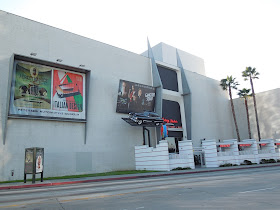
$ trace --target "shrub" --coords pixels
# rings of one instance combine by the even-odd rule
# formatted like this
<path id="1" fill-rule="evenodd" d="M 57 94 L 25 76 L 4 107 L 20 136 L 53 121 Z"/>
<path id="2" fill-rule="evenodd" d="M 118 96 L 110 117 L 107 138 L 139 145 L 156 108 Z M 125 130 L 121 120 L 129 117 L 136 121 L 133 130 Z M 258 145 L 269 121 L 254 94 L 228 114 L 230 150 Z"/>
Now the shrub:
<path id="1" fill-rule="evenodd" d="M 275 159 L 269 159 L 270 163 L 276 163 Z"/>
<path id="2" fill-rule="evenodd" d="M 249 160 L 244 160 L 244 162 L 239 165 L 251 165 L 256 164 L 258 163 L 253 163 Z"/>
<path id="3" fill-rule="evenodd" d="M 184 168 L 180 167 L 178 167 L 173 169 L 172 170 L 172 171 L 181 170 L 188 170 L 192 168 L 188 167 Z"/>
<path id="4" fill-rule="evenodd" d="M 266 159 L 261 159 L 260 164 L 262 164 L 266 163 Z"/>
<path id="5" fill-rule="evenodd" d="M 219 167 L 229 167 L 234 165 L 230 163 L 227 163 L 219 165 Z M 235 163 L 235 165 L 236 165 L 236 164 Z"/>
<path id="6" fill-rule="evenodd" d="M 271 163 L 276 163 L 275 159 L 261 159 L 260 164 Z M 278 163 L 278 160 L 277 161 Z M 280 163 L 280 160 L 279 161 Z"/>
<path id="7" fill-rule="evenodd" d="M 249 160 L 244 160 L 244 164 L 248 165 L 252 165 L 252 162 Z"/>

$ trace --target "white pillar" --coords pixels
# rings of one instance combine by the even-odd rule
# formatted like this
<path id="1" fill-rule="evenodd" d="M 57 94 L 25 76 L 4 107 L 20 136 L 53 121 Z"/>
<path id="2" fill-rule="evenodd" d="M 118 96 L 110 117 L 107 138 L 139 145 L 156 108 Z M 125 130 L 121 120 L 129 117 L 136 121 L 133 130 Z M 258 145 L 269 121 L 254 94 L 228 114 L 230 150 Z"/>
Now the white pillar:
<path id="1" fill-rule="evenodd" d="M 232 139 L 228 140 L 223 140 L 224 143 L 228 143 L 231 144 L 230 149 L 230 150 L 233 154 L 235 162 L 234 164 L 239 164 L 237 165 L 241 164 L 239 162 L 239 153 L 237 139 Z"/>
<path id="2" fill-rule="evenodd" d="M 193 148 L 192 141 L 190 140 L 183 140 L 185 141 L 180 141 L 178 142 L 179 146 L 179 154 L 181 155 L 185 155 L 187 159 L 189 167 L 192 169 L 196 168 L 195 167 L 194 161 Z"/>
<path id="3" fill-rule="evenodd" d="M 272 139 L 261 139 L 260 141 L 261 145 L 262 143 L 267 145 L 263 146 L 266 147 L 266 151 L 267 149 L 271 157 L 268 159 L 273 159 L 277 160 L 278 158 L 276 154 L 274 140 Z"/>
<path id="4" fill-rule="evenodd" d="M 255 139 L 244 139 L 246 140 L 242 140 L 242 143 L 246 144 L 250 144 L 252 145 L 248 148 L 247 149 L 248 151 L 252 151 L 254 156 L 254 163 L 258 163 L 259 165 L 259 158 L 258 151 L 258 147 L 257 143 Z"/>
<path id="5" fill-rule="evenodd" d="M 218 160 L 217 151 L 216 140 L 206 140 L 202 141 L 202 147 L 205 153 L 205 163 L 206 167 L 219 167 Z"/>

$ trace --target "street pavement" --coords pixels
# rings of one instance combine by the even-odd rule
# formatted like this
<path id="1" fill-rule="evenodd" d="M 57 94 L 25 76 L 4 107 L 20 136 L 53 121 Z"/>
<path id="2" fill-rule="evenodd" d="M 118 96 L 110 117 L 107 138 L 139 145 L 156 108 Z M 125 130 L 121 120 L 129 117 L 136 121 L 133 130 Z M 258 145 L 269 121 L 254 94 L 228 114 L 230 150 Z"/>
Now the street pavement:
<path id="1" fill-rule="evenodd" d="M 132 179 L 147 178 L 151 177 L 170 176 L 187 174 L 206 173 L 221 171 L 243 170 L 255 168 L 262 168 L 279 167 L 280 164 L 276 163 L 271 164 L 267 164 L 249 165 L 244 165 L 228 167 L 206 168 L 205 167 L 187 170 L 180 170 L 165 172 L 154 172 L 134 174 L 116 175 L 109 176 L 87 177 L 82 178 L 64 179 L 46 180 L 42 182 L 38 181 L 37 180 L 35 184 L 28 180 L 27 183 L 20 182 L 8 183 L 0 183 L 0 190 L 15 189 L 29 188 L 40 187 L 54 186 L 74 184 L 85 183 L 95 182 L 108 181 L 119 180 Z"/>
<path id="2" fill-rule="evenodd" d="M 57 180 L 50 182 L 55 185 L 36 187 L 37 183 L 32 187 L 13 189 L 4 189 L 0 190 L 0 209 L 17 209 L 22 208 L 30 210 L 47 209 L 67 209 L 65 210 L 84 209 L 124 210 L 137 209 L 165 210 L 174 209 L 252 209 L 256 210 L 269 209 L 279 209 L 280 203 L 279 199 L 280 187 L 279 181 L 280 175 L 280 164 L 266 164 L 264 165 L 258 165 L 222 168 L 202 169 L 191 170 L 128 175 L 104 177 L 99 177 L 83 179 L 63 180 Z M 16 186 L 27 186 L 31 183 L 24 185 L 13 185 Z M 60 184 L 66 182 L 67 180 L 68 184 Z"/>

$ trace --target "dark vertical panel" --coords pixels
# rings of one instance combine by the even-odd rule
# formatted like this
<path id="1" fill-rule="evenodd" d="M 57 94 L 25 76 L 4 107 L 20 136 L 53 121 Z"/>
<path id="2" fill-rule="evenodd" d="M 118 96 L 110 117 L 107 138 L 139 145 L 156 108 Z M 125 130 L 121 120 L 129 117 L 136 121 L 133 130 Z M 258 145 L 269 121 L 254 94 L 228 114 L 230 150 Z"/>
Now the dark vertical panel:
<path id="1" fill-rule="evenodd" d="M 159 72 L 159 73 L 163 86 L 164 89 L 170 90 L 178 92 L 178 84 L 177 75 L 176 71 L 168 69 L 164 67 L 158 65 L 157 67 Z"/>
<path id="2" fill-rule="evenodd" d="M 178 102 L 174 101 L 167 100 L 163 100 L 163 117 L 165 122 L 169 123 L 173 123 L 175 127 L 182 127 L 181 116 L 180 110 L 180 106 Z"/>

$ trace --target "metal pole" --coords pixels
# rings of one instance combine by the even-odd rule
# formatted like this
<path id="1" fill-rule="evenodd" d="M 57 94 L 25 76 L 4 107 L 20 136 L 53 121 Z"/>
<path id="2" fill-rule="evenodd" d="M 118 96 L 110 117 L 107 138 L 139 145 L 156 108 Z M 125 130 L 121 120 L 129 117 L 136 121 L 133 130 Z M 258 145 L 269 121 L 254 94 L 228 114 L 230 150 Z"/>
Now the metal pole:
<path id="1" fill-rule="evenodd" d="M 148 139 L 149 147 L 151 147 L 150 138 L 150 130 L 148 129 L 146 129 L 148 133 Z"/>
<path id="2" fill-rule="evenodd" d="M 33 171 L 32 176 L 32 183 L 35 183 L 35 179 L 36 167 L 36 148 L 33 148 L 33 169 L 32 173 Z"/>
<path id="3" fill-rule="evenodd" d="M 143 128 L 143 145 L 145 145 L 145 141 L 146 143 L 145 138 L 145 126 L 141 127 Z"/>

